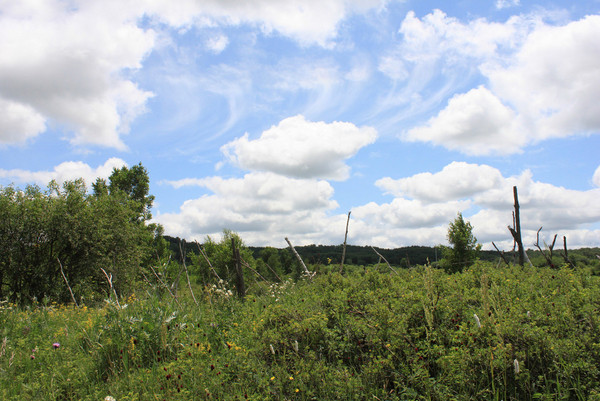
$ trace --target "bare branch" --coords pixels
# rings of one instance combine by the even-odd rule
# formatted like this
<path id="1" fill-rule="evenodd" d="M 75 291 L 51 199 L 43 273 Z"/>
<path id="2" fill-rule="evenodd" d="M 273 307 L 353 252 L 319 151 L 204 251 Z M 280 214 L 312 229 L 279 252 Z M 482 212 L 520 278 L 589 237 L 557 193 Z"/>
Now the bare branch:
<path id="1" fill-rule="evenodd" d="M 494 242 L 492 240 L 492 244 L 496 250 L 500 255 L 502 259 L 507 266 L 511 266 L 510 265 L 506 258 L 504 254 L 504 251 L 500 251 Z"/>
<path id="2" fill-rule="evenodd" d="M 385 261 L 387 265 L 394 273 L 398 275 L 398 272 L 394 269 L 393 269 L 389 263 L 385 258 L 385 257 L 375 250 L 375 248 L 371 246 L 371 248 L 379 257 Z"/>
<path id="3" fill-rule="evenodd" d="M 57 256 L 57 260 L 58 262 L 60 267 L 61 273 L 66 284 L 68 288 L 73 301 L 75 304 L 77 308 L 79 308 L 78 304 L 75 298 L 72 290 L 68 282 L 67 278 L 64 273 L 62 264 Z"/>
<path id="4" fill-rule="evenodd" d="M 291 249 L 299 261 L 304 270 L 305 274 L 312 282 L 312 278 L 314 274 L 309 271 L 302 259 L 291 243 L 287 237 L 285 237 L 285 239 Z"/>

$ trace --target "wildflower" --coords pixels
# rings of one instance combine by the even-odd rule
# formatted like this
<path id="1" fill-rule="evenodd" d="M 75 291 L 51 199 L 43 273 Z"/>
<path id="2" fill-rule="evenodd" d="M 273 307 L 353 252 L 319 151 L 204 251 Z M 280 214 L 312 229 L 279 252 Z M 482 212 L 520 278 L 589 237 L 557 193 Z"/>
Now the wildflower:
<path id="1" fill-rule="evenodd" d="M 296 353 L 297 351 L 298 353 L 299 346 L 297 341 L 296 339 L 293 343 L 293 347 Z"/>
<path id="2" fill-rule="evenodd" d="M 275 352 L 274 348 L 272 344 L 270 344 L 270 350 L 273 355 L 275 354 Z"/>
<path id="3" fill-rule="evenodd" d="M 104 401 L 116 401 L 114 397 L 110 396 L 106 396 L 104 399 Z"/>
<path id="4" fill-rule="evenodd" d="M 478 318 L 477 314 L 474 314 L 474 317 L 476 321 L 477 326 L 480 328 L 481 328 L 481 325 L 479 317 Z"/>
<path id="5" fill-rule="evenodd" d="M 57 342 L 56 342 L 52 344 L 52 346 L 55 350 L 56 349 L 60 348 L 60 344 Z"/>
<path id="6" fill-rule="evenodd" d="M 530 318 L 531 317 L 530 312 L 531 311 L 527 311 L 527 317 Z"/>
<path id="7" fill-rule="evenodd" d="M 294 380 L 293 376 L 291 376 L 290 375 L 289 380 Z"/>
<path id="8" fill-rule="evenodd" d="M 273 376 L 269 379 L 272 381 L 276 378 Z"/>
<path id="9" fill-rule="evenodd" d="M 297 393 L 300 391 L 297 387 L 295 390 L 296 394 Z"/>
<path id="10" fill-rule="evenodd" d="M 515 374 L 518 374 L 520 372 L 519 361 L 516 359 L 514 359 L 514 368 Z"/>

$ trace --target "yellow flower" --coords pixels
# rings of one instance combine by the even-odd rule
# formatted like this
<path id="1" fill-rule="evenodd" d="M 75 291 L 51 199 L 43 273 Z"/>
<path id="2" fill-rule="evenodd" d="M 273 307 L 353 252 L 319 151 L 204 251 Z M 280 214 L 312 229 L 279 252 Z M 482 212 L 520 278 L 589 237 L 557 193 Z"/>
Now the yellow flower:
<path id="1" fill-rule="evenodd" d="M 294 380 L 293 376 L 291 376 L 290 375 L 289 380 Z"/>
<path id="2" fill-rule="evenodd" d="M 295 391 L 297 394 L 300 390 L 299 389 L 295 389 Z"/>
<path id="3" fill-rule="evenodd" d="M 276 378 L 273 376 L 269 379 L 272 381 Z"/>

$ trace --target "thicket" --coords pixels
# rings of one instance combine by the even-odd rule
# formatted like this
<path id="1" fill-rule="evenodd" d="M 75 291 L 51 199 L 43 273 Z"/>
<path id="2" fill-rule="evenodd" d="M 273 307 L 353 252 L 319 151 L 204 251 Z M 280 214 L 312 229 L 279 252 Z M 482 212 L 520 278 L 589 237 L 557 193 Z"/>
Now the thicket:
<path id="1" fill-rule="evenodd" d="M 125 296 L 134 291 L 144 272 L 152 277 L 147 267 L 166 254 L 166 243 L 162 237 L 162 227 L 154 224 L 147 224 L 153 199 L 149 192 L 147 172 L 141 164 L 130 168 L 115 169 L 107 182 L 99 179 L 92 186 L 93 192 L 89 193 L 84 181 L 80 179 L 66 182 L 61 186 L 53 180 L 44 191 L 36 186 L 28 186 L 23 190 L 10 186 L 0 188 L 0 299 L 7 299 L 13 303 L 24 304 L 45 301 L 69 302 L 75 297 L 77 301 L 90 302 L 105 298 L 108 292 L 113 290 L 120 296 Z"/>

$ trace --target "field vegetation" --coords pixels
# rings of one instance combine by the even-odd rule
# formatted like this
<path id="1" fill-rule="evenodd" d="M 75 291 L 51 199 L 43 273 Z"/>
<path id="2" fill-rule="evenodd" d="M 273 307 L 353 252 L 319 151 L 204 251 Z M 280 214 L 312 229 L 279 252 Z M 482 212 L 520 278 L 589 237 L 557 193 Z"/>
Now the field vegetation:
<path id="1" fill-rule="evenodd" d="M 142 166 L 114 171 L 109 182 L 97 181 L 89 195 L 83 182 L 52 184 L 46 192 L 32 186 L 23 191 L 11 187 L 0 189 L 0 234 L 4 243 L 0 267 L 0 399 L 5 400 L 399 400 L 600 400 L 600 278 L 595 249 L 570 252 L 572 264 L 550 263 L 540 254 L 530 258 L 534 264 L 522 266 L 478 259 L 476 240 L 461 215 L 450 225 L 449 236 L 458 227 L 466 240 L 452 239 L 466 246 L 462 256 L 445 248 L 441 262 L 390 266 L 384 262 L 361 265 L 346 264 L 341 275 L 338 260 L 329 257 L 318 263 L 308 263 L 309 276 L 288 249 L 249 249 L 238 234 L 225 230 L 222 240 L 207 238 L 202 244 L 179 242 L 176 253 L 162 237 L 162 227 L 147 224 L 152 198 L 148 193 L 147 174 Z"/>

